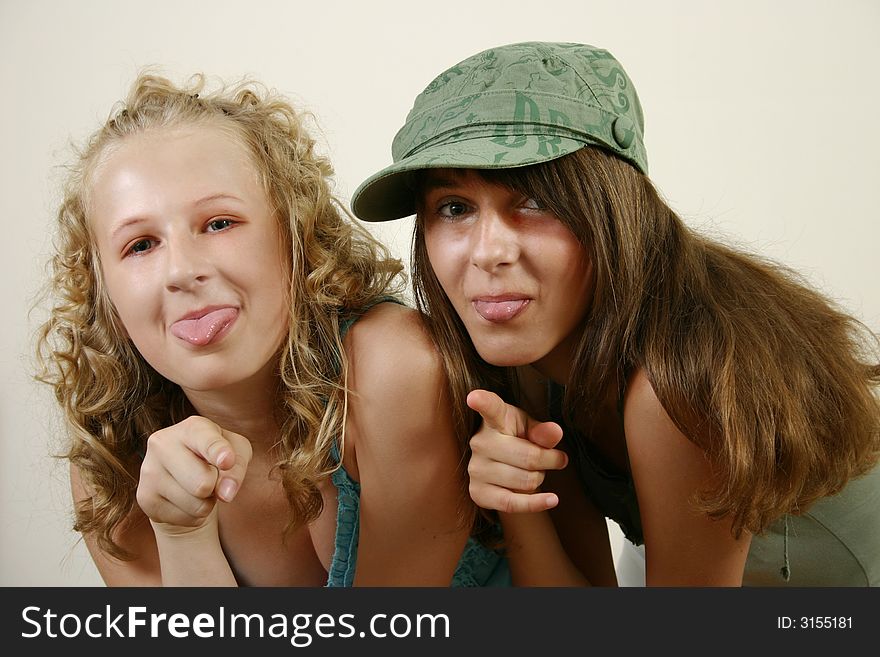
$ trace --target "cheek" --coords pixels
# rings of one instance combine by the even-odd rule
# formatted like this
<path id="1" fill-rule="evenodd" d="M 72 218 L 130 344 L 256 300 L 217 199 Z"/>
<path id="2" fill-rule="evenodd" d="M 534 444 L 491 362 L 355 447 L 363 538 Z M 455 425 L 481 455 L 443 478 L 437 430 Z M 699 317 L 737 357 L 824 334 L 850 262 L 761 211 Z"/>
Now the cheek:
<path id="1" fill-rule="evenodd" d="M 262 260 L 265 264 L 265 270 L 259 274 L 263 281 L 272 281 L 271 287 L 275 296 L 278 307 L 286 313 L 289 302 L 290 275 L 293 270 L 293 263 L 289 248 L 280 240 L 273 240 L 268 244 Z"/>
<path id="2" fill-rule="evenodd" d="M 292 269 L 291 257 L 283 244 L 273 238 L 265 241 L 252 255 L 253 266 L 249 268 L 246 281 L 242 279 L 242 284 L 258 295 L 259 301 L 267 334 L 273 334 L 279 340 L 288 333 L 290 306 L 290 273 Z"/>
<path id="3" fill-rule="evenodd" d="M 571 284 L 577 287 L 581 287 L 587 284 L 590 278 L 591 264 L 591 260 L 585 252 L 580 246 L 567 245 L 560 253 L 558 261 L 566 263 L 569 265 L 562 270 L 562 275 L 568 277 Z"/>
<path id="4" fill-rule="evenodd" d="M 147 268 L 139 268 L 137 275 L 124 271 L 105 270 L 104 281 L 107 296 L 120 313 L 123 308 L 129 309 L 133 312 L 137 311 L 139 307 L 145 303 L 148 296 L 155 290 L 157 285 L 155 278 Z"/>
<path id="5" fill-rule="evenodd" d="M 105 313 L 108 317 L 115 314 L 117 323 L 122 330 L 128 332 L 128 327 L 132 325 L 139 309 L 143 310 L 143 302 L 139 286 L 139 281 L 130 281 L 119 271 L 112 267 L 103 267 L 101 280 L 104 288 L 102 306 L 106 308 Z"/>
<path id="6" fill-rule="evenodd" d="M 461 273 L 463 259 L 467 257 L 459 240 L 455 240 L 441 225 L 425 229 L 425 245 L 429 263 L 442 287 L 448 292 L 452 283 Z"/>
<path id="7" fill-rule="evenodd" d="M 157 293 L 157 283 L 155 273 L 143 266 L 134 272 L 123 267 L 103 267 L 103 283 L 104 291 L 101 306 L 103 318 L 98 319 L 115 327 L 121 337 L 131 340 L 137 350 L 143 354 L 144 349 L 149 347 L 152 336 L 151 332 L 161 312 L 161 295 Z"/>
<path id="8" fill-rule="evenodd" d="M 106 322 L 110 325 L 114 326 L 117 332 L 122 338 L 130 340 L 139 351 L 143 351 L 148 338 L 146 322 L 147 318 L 144 304 L 134 303 L 126 299 L 115 301 L 108 295 L 109 299 L 106 304 Z"/>
<path id="9" fill-rule="evenodd" d="M 581 316 L 585 314 L 591 300 L 593 287 L 592 260 L 583 248 L 578 244 L 566 246 L 559 254 L 557 262 L 567 264 L 567 266 L 560 269 L 557 275 L 560 282 L 559 288 L 567 291 L 571 312 Z"/>
<path id="10" fill-rule="evenodd" d="M 288 266 L 283 263 L 271 273 L 273 284 L 267 287 L 270 295 L 269 301 L 275 312 L 275 323 L 281 325 L 282 332 L 287 333 L 291 300 L 288 281 L 289 271 Z"/>

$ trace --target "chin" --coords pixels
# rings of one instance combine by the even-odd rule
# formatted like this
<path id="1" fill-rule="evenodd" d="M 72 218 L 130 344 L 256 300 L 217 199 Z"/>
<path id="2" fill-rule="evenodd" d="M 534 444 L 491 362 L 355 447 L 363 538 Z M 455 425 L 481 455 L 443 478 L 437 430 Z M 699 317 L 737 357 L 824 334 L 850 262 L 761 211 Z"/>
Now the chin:
<path id="1" fill-rule="evenodd" d="M 185 373 L 179 372 L 175 375 L 166 377 L 184 389 L 202 393 L 222 390 L 228 387 L 248 378 L 247 373 L 236 372 L 227 367 L 195 367 Z"/>
<path id="2" fill-rule="evenodd" d="M 233 383 L 224 377 L 195 377 L 189 376 L 176 381 L 183 390 L 202 393 L 209 393 L 215 391 L 223 390 Z"/>
<path id="3" fill-rule="evenodd" d="M 532 363 L 536 360 L 531 353 L 509 346 L 506 347 L 502 345 L 481 346 L 477 345 L 477 351 L 482 359 L 491 365 L 499 367 L 514 367 L 527 365 Z"/>

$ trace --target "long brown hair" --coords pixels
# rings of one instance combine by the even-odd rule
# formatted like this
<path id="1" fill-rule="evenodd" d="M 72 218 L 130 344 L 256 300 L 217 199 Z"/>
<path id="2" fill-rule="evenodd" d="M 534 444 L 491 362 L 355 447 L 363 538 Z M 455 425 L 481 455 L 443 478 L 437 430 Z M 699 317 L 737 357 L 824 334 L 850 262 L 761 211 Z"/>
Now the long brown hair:
<path id="1" fill-rule="evenodd" d="M 597 148 L 587 147 L 572 154 L 534 166 L 476 172 L 490 182 L 505 185 L 537 200 L 569 227 L 593 260 L 595 283 L 586 322 L 574 358 L 565 403 L 568 414 L 590 414 L 634 368 L 644 368 L 665 410 L 684 434 L 705 450 L 718 475 L 712 488 L 701 492 L 697 504 L 712 517 L 730 516 L 735 534 L 745 530 L 758 534 L 781 514 L 804 512 L 814 501 L 838 491 L 852 478 L 874 466 L 880 453 L 880 403 L 875 392 L 880 381 L 877 336 L 785 267 L 701 236 L 687 227 L 659 196 L 649 179 L 626 162 Z M 488 368 L 475 353 L 467 334 L 430 267 L 425 245 L 423 220 L 416 221 L 413 250 L 413 278 L 417 303 L 431 318 L 429 325 L 450 369 L 457 408 L 466 410 L 464 397 Z"/>
<path id="2" fill-rule="evenodd" d="M 346 362 L 340 336 L 340 320 L 386 294 L 399 291 L 402 264 L 353 220 L 332 193 L 330 182 L 333 172 L 329 161 L 316 151 L 316 143 L 306 128 L 307 115 L 296 111 L 286 100 L 252 80 L 209 89 L 205 77 L 198 74 L 181 88 L 161 77 L 144 73 L 135 80 L 126 100 L 115 108 L 103 126 L 94 133 L 69 169 L 63 201 L 57 215 L 57 240 L 49 292 L 55 304 L 38 337 L 37 352 L 40 368 L 37 378 L 51 385 L 65 416 L 72 440 L 65 455 L 79 470 L 91 496 L 76 508 L 75 530 L 96 535 L 100 548 L 116 557 L 131 557 L 114 541 L 114 533 L 134 507 L 139 468 L 148 435 L 185 418 L 190 411 L 180 387 L 155 372 L 128 340 L 104 287 L 99 259 L 88 225 L 89 176 L 108 149 L 133 134 L 185 125 L 217 125 L 245 142 L 280 227 L 292 267 L 289 277 L 289 333 L 279 353 L 278 416 L 281 430 L 279 470 L 291 508 L 291 528 L 315 519 L 323 507 L 317 483 L 336 467 L 330 455 L 331 444 L 343 431 Z"/>

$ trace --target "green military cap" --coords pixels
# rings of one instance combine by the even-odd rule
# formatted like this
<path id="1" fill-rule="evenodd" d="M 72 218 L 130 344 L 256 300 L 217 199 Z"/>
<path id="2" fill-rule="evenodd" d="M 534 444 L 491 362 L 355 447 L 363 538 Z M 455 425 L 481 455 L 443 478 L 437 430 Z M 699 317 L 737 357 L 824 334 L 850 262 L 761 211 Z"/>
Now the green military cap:
<path id="1" fill-rule="evenodd" d="M 607 51 L 581 43 L 524 42 L 489 49 L 470 57 L 437 76 L 417 98 L 402 127 L 392 142 L 393 163 L 364 181 L 352 195 L 352 211 L 364 221 L 385 221 L 415 214 L 414 192 L 408 180 L 412 172 L 429 168 L 499 169 L 525 166 L 549 161 L 590 145 L 607 149 L 630 162 L 643 173 L 647 173 L 647 158 L 643 141 L 644 121 L 641 107 L 635 88 L 620 63 Z"/>

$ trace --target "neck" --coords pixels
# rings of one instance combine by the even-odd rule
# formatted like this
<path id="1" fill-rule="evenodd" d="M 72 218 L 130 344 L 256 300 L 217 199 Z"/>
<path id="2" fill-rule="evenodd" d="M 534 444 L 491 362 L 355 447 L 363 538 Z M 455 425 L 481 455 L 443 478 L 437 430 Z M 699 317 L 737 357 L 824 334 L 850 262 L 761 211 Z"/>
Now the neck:
<path id="1" fill-rule="evenodd" d="M 581 335 L 580 331 L 573 331 L 568 336 L 546 355 L 531 365 L 544 376 L 560 385 L 567 386 L 569 382 L 573 365 L 575 352 Z"/>
<path id="2" fill-rule="evenodd" d="M 268 451 L 277 443 L 280 431 L 277 408 L 277 392 L 278 380 L 273 368 L 269 368 L 244 381 L 238 382 L 224 388 L 205 391 L 185 390 L 186 396 L 198 415 L 211 420 L 224 429 L 242 435 L 250 441 L 256 451 Z"/>

